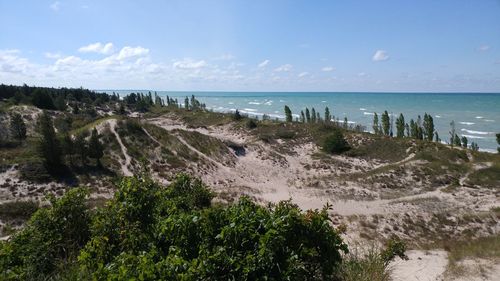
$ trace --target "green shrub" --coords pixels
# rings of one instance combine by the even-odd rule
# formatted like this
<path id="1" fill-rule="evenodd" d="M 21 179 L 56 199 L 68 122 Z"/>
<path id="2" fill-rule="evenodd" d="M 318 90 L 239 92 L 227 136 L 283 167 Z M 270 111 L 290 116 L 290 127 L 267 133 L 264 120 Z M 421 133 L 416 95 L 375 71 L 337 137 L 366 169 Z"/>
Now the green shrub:
<path id="1" fill-rule="evenodd" d="M 253 119 L 249 118 L 251 119 L 248 119 L 246 123 L 246 127 L 249 129 L 253 129 L 257 127 L 257 122 Z"/>
<path id="2" fill-rule="evenodd" d="M 34 201 L 11 201 L 13 202 L 8 202 L 0 204 L 0 218 L 5 219 L 24 219 L 22 220 L 28 219 L 35 213 L 38 208 L 38 202 Z"/>
<path id="3" fill-rule="evenodd" d="M 345 139 L 343 134 L 340 130 L 336 129 L 323 140 L 322 148 L 324 152 L 331 153 L 341 153 L 350 149 L 349 145 Z"/>

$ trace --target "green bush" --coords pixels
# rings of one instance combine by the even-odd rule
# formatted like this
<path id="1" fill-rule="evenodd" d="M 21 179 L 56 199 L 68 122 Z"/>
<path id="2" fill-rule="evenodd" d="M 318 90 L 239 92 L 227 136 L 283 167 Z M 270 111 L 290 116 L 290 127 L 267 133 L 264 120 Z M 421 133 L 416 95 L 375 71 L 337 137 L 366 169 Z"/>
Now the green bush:
<path id="1" fill-rule="evenodd" d="M 28 219 L 35 213 L 38 208 L 38 202 L 34 201 L 11 201 L 13 202 L 8 202 L 0 204 L 0 218 L 5 219 Z"/>
<path id="2" fill-rule="evenodd" d="M 257 127 L 258 126 L 256 121 L 250 118 L 250 120 L 249 118 L 246 122 L 246 127 L 249 129 L 253 129 Z"/>
<path id="3" fill-rule="evenodd" d="M 343 134 L 340 130 L 336 129 L 332 133 L 326 136 L 323 141 L 322 147 L 323 151 L 327 152 L 328 153 L 341 153 L 350 149 L 349 145 L 345 139 Z"/>

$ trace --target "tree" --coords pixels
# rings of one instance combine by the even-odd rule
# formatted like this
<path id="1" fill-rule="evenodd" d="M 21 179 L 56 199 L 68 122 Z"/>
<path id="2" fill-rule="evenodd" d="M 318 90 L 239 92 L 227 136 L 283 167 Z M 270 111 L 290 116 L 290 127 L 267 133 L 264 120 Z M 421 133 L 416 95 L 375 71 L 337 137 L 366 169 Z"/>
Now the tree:
<path id="1" fill-rule="evenodd" d="M 27 132 L 25 123 L 23 120 L 22 116 L 18 113 L 14 113 L 11 115 L 10 122 L 10 132 L 12 137 L 16 140 L 20 142 L 26 139 L 26 132 Z"/>
<path id="2" fill-rule="evenodd" d="M 317 121 L 317 117 L 316 112 L 314 108 L 314 106 L 311 110 L 311 123 L 316 123 Z"/>
<path id="3" fill-rule="evenodd" d="M 340 129 L 336 129 L 324 139 L 322 147 L 323 151 L 327 152 L 328 153 L 341 153 L 345 151 L 350 149 L 350 148 L 342 133 Z"/>
<path id="4" fill-rule="evenodd" d="M 344 117 L 343 128 L 343 129 L 347 130 L 348 128 L 348 121 L 347 117 Z"/>
<path id="5" fill-rule="evenodd" d="M 441 140 L 437 131 L 435 133 L 435 142 L 441 142 Z"/>
<path id="6" fill-rule="evenodd" d="M 101 165 L 100 160 L 103 157 L 104 153 L 103 154 L 104 149 L 102 144 L 99 139 L 100 137 L 96 128 L 94 126 L 94 128 L 91 133 L 91 135 L 89 141 L 89 151 L 88 153 L 90 158 L 92 158 L 96 159 L 97 165 L 100 166 Z"/>
<path id="7" fill-rule="evenodd" d="M 471 142 L 471 150 L 475 151 L 479 151 L 479 147 L 477 143 L 473 142 Z"/>
<path id="8" fill-rule="evenodd" d="M 73 154 L 75 153 L 75 149 L 73 139 L 72 139 L 70 134 L 66 132 L 61 140 L 61 145 L 63 154 L 69 157 L 71 164 L 73 163 Z"/>
<path id="9" fill-rule="evenodd" d="M 424 127 L 424 135 L 426 140 L 431 141 L 433 140 L 434 134 L 435 128 L 434 130 L 434 125 L 432 116 L 429 114 L 425 113 L 424 116 L 423 129 Z"/>
<path id="10" fill-rule="evenodd" d="M 468 146 L 468 141 L 467 137 L 463 136 L 462 137 L 461 139 L 462 147 L 467 148 Z"/>
<path id="11" fill-rule="evenodd" d="M 450 132 L 450 144 L 453 148 L 456 132 L 455 127 L 455 123 L 453 119 L 450 124 L 450 128 L 451 127 L 449 134 Z"/>
<path id="12" fill-rule="evenodd" d="M 55 109 L 54 103 L 52 98 L 48 92 L 44 89 L 38 88 L 33 91 L 32 96 L 32 104 L 41 109 L 51 109 L 49 110 Z"/>
<path id="13" fill-rule="evenodd" d="M 308 108 L 306 108 L 305 115 L 307 124 L 308 123 L 312 122 L 311 121 L 311 118 L 310 113 Z"/>
<path id="14" fill-rule="evenodd" d="M 38 142 L 37 147 L 38 152 L 48 168 L 51 169 L 58 169 L 61 165 L 61 159 L 62 153 L 59 141 L 56 135 L 51 117 L 48 113 L 44 111 L 41 115 L 38 121 L 38 131 L 40 135 Z"/>
<path id="15" fill-rule="evenodd" d="M 329 123 L 331 120 L 331 115 L 328 107 L 325 107 L 325 109 L 324 118 L 325 122 Z"/>
<path id="16" fill-rule="evenodd" d="M 373 123 L 372 127 L 375 135 L 376 134 L 378 135 L 380 134 L 380 130 L 378 114 L 375 111 L 374 113 Z"/>
<path id="17" fill-rule="evenodd" d="M 390 118 L 388 113 L 387 110 L 382 114 L 381 119 L 382 130 L 384 135 L 389 136 L 390 134 Z"/>
<path id="18" fill-rule="evenodd" d="M 59 94 L 55 100 L 54 103 L 55 108 L 60 111 L 64 111 L 65 110 L 67 105 L 66 104 L 65 97 L 61 94 Z"/>
<path id="19" fill-rule="evenodd" d="M 242 119 L 243 118 L 240 113 L 238 109 L 237 108 L 233 116 L 233 119 L 237 121 Z"/>
<path id="20" fill-rule="evenodd" d="M 303 123 L 305 123 L 305 115 L 303 110 L 301 110 L 300 122 Z"/>
<path id="21" fill-rule="evenodd" d="M 417 133 L 416 138 L 420 140 L 423 140 L 424 138 L 424 133 L 422 127 L 422 119 L 420 115 L 419 114 L 416 123 L 416 131 Z"/>
<path id="22" fill-rule="evenodd" d="M 404 117 L 402 113 L 401 112 L 399 116 L 396 120 L 396 134 L 397 138 L 403 138 L 405 133 L 404 134 L 405 128 L 405 121 Z"/>
<path id="23" fill-rule="evenodd" d="M 86 160 L 88 153 L 88 145 L 86 139 L 86 135 L 85 133 L 81 133 L 76 135 L 74 143 L 74 152 L 80 156 L 80 160 L 82 165 L 86 164 Z"/>
<path id="24" fill-rule="evenodd" d="M 410 130 L 410 137 L 416 139 L 418 134 L 418 130 L 417 123 L 412 119 L 411 118 L 409 126 Z"/>
<path id="25" fill-rule="evenodd" d="M 185 97 L 184 105 L 185 109 L 189 109 L 189 98 L 187 97 Z"/>
<path id="26" fill-rule="evenodd" d="M 496 140 L 498 145 L 500 145 L 500 133 L 496 134 Z M 500 147 L 498 147 L 497 150 L 500 154 Z"/>
<path id="27" fill-rule="evenodd" d="M 286 122 L 292 122 L 293 120 L 292 113 L 290 109 L 286 104 L 284 108 Z"/>
<path id="28" fill-rule="evenodd" d="M 456 146 L 460 147 L 461 145 L 461 140 L 460 138 L 456 133 L 453 139 L 453 144 Z"/>

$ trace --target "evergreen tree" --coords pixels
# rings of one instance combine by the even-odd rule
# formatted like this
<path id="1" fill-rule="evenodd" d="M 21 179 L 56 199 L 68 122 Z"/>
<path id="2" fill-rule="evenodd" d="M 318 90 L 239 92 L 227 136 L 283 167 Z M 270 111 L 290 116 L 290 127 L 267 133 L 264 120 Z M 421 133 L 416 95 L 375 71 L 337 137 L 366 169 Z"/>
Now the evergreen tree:
<path id="1" fill-rule="evenodd" d="M 74 153 L 79 155 L 80 157 L 81 164 L 83 165 L 86 163 L 86 159 L 88 154 L 88 145 L 86 139 L 86 135 L 85 133 L 81 133 L 76 135 L 74 143 Z"/>
<path id="2" fill-rule="evenodd" d="M 61 164 L 61 153 L 62 155 L 60 144 L 55 132 L 52 120 L 48 113 L 44 111 L 41 115 L 38 122 L 38 130 L 40 137 L 38 141 L 37 150 L 41 157 L 44 161 L 48 168 L 53 169 L 57 169 Z"/>
<path id="3" fill-rule="evenodd" d="M 69 157 L 71 163 L 73 163 L 72 159 L 73 159 L 72 155 L 75 153 L 75 149 L 73 140 L 70 135 L 69 133 L 65 133 L 61 141 L 62 153 L 67 156 Z"/>
<path id="4" fill-rule="evenodd" d="M 293 120 L 292 113 L 290 109 L 286 104 L 284 108 L 286 122 L 292 122 Z"/>
<path id="5" fill-rule="evenodd" d="M 321 118 L 320 113 L 318 112 L 316 112 L 316 122 L 321 122 L 322 121 Z"/>
<path id="6" fill-rule="evenodd" d="M 328 107 L 325 107 L 325 111 L 324 116 L 325 122 L 329 123 L 331 120 L 331 115 Z"/>
<path id="7" fill-rule="evenodd" d="M 406 123 L 405 126 L 406 136 L 409 137 L 410 137 L 410 127 L 408 123 Z"/>
<path id="8" fill-rule="evenodd" d="M 500 133 L 496 134 L 496 140 L 498 145 L 500 145 Z M 500 154 L 500 147 L 498 147 L 497 150 Z"/>
<path id="9" fill-rule="evenodd" d="M 32 96 L 32 104 L 41 109 L 55 109 L 54 103 L 52 98 L 48 92 L 44 89 L 38 88 L 33 91 Z"/>
<path id="10" fill-rule="evenodd" d="M 410 137 L 416 139 L 417 139 L 418 133 L 417 123 L 412 119 L 410 121 L 410 126 L 409 124 L 410 130 Z"/>
<path id="11" fill-rule="evenodd" d="M 435 128 L 434 130 L 434 125 L 432 116 L 429 114 L 425 113 L 424 116 L 424 120 L 423 124 L 424 130 L 424 135 L 427 141 L 432 141 L 434 134 Z"/>
<path id="12" fill-rule="evenodd" d="M 420 115 L 419 114 L 417 119 L 416 126 L 416 131 L 417 133 L 416 138 L 420 140 L 423 140 L 424 136 L 424 134 L 422 126 L 422 119 Z"/>
<path id="13" fill-rule="evenodd" d="M 89 151 L 88 153 L 90 158 L 96 159 L 97 164 L 100 166 L 100 160 L 103 156 L 104 154 L 103 152 L 104 150 L 103 146 L 99 140 L 100 136 L 96 128 L 94 128 L 91 133 L 91 135 L 89 141 Z"/>
<path id="14" fill-rule="evenodd" d="M 390 120 L 389 115 L 387 111 L 384 111 L 384 112 L 381 117 L 381 122 L 383 133 L 384 135 L 389 136 L 390 132 Z"/>
<path id="15" fill-rule="evenodd" d="M 236 110 L 233 117 L 234 120 L 241 120 L 242 118 L 242 117 L 238 109 L 236 109 Z"/>
<path id="16" fill-rule="evenodd" d="M 184 105 L 185 109 L 189 109 L 189 98 L 187 97 L 185 97 Z"/>
<path id="17" fill-rule="evenodd" d="M 310 113 L 308 108 L 306 108 L 305 115 L 307 124 L 308 123 L 312 122 L 311 121 L 311 118 Z"/>
<path id="18" fill-rule="evenodd" d="M 344 117 L 343 128 L 347 130 L 348 128 L 348 121 L 347 117 Z"/>
<path id="19" fill-rule="evenodd" d="M 14 113 L 11 115 L 10 122 L 10 131 L 12 138 L 20 142 L 26 139 L 26 132 L 27 132 L 25 123 L 23 120 L 22 116 L 18 113 Z"/>
<path id="20" fill-rule="evenodd" d="M 303 123 L 305 123 L 305 115 L 303 110 L 301 110 L 300 122 Z"/>
<path id="21" fill-rule="evenodd" d="M 311 123 L 316 123 L 317 120 L 316 119 L 317 117 L 316 112 L 314 108 L 314 106 L 311 110 Z"/>
<path id="22" fill-rule="evenodd" d="M 450 128 L 451 127 L 449 134 L 450 132 L 450 144 L 453 148 L 456 132 L 455 127 L 455 123 L 453 119 L 450 124 Z"/>
<path id="23" fill-rule="evenodd" d="M 54 103 L 55 108 L 58 110 L 62 111 L 66 110 L 66 102 L 64 96 L 61 94 L 59 94 L 55 100 Z"/>
<path id="24" fill-rule="evenodd" d="M 402 138 L 404 137 L 405 125 L 405 121 L 404 117 L 402 113 L 401 112 L 399 116 L 396 120 L 396 135 L 398 138 Z"/>
<path id="25" fill-rule="evenodd" d="M 439 142 L 437 143 L 441 142 L 441 140 L 437 131 L 435 133 L 435 142 Z"/>
<path id="26" fill-rule="evenodd" d="M 374 134 L 380 134 L 380 130 L 378 114 L 375 111 L 374 114 L 373 123 L 372 127 L 374 131 Z"/>
<path id="27" fill-rule="evenodd" d="M 393 137 L 394 135 L 394 115 L 391 111 L 390 120 L 390 134 L 389 132 L 390 137 Z"/>
<path id="28" fill-rule="evenodd" d="M 456 133 L 453 139 L 453 141 L 454 145 L 460 147 L 461 145 L 461 140 L 460 138 Z"/>
<path id="29" fill-rule="evenodd" d="M 468 141 L 467 137 L 463 136 L 462 137 L 461 139 L 462 147 L 467 148 L 468 146 Z"/>
<path id="30" fill-rule="evenodd" d="M 471 150 L 476 151 L 480 150 L 479 149 L 479 147 L 477 143 L 473 142 L 471 142 Z"/>

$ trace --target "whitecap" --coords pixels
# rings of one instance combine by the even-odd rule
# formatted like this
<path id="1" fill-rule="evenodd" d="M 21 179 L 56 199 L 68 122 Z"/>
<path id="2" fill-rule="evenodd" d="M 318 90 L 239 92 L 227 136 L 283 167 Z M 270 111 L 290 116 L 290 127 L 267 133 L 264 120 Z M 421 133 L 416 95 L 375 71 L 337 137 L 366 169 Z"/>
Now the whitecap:
<path id="1" fill-rule="evenodd" d="M 441 116 L 439 115 L 435 115 L 435 118 L 441 118 Z"/>
<path id="2" fill-rule="evenodd" d="M 233 102 L 228 102 L 229 105 L 233 105 L 235 103 Z"/>
<path id="3" fill-rule="evenodd" d="M 272 105 L 273 101 L 271 100 L 268 101 L 263 104 L 268 105 Z"/>
<path id="4" fill-rule="evenodd" d="M 285 102 L 285 100 L 281 100 L 281 99 L 278 101 L 282 103 Z"/>
<path id="5" fill-rule="evenodd" d="M 347 121 L 348 124 L 356 124 L 356 122 L 354 121 Z"/>
<path id="6" fill-rule="evenodd" d="M 321 101 L 322 103 L 326 103 L 328 101 Z"/>
<path id="7" fill-rule="evenodd" d="M 485 137 L 470 135 L 462 134 L 462 136 L 467 138 L 470 139 L 484 139 Z"/>
<path id="8" fill-rule="evenodd" d="M 495 122 L 495 120 L 490 119 L 486 119 L 483 121 L 488 122 Z"/>
<path id="9" fill-rule="evenodd" d="M 301 116 L 298 114 L 292 114 L 293 117 L 299 118 Z"/>
<path id="10" fill-rule="evenodd" d="M 374 115 L 374 113 L 370 112 L 363 112 L 364 115 Z"/>
<path id="11" fill-rule="evenodd" d="M 467 125 L 473 125 L 476 123 L 472 122 L 459 122 L 460 124 Z"/>
<path id="12" fill-rule="evenodd" d="M 495 134 L 492 132 L 476 131 L 473 130 L 462 129 L 460 130 L 470 134 L 482 135 L 486 135 Z"/>
<path id="13" fill-rule="evenodd" d="M 474 117 L 477 119 L 483 119 L 485 117 L 479 116 Z"/>
<path id="14" fill-rule="evenodd" d="M 359 108 L 359 110 L 364 111 L 368 110 L 365 108 Z"/>
<path id="15" fill-rule="evenodd" d="M 256 102 L 248 102 L 248 104 L 259 105 L 262 103 Z"/>
<path id="16" fill-rule="evenodd" d="M 257 110 L 258 109 L 249 108 L 245 108 L 242 110 L 252 112 L 256 112 Z"/>

